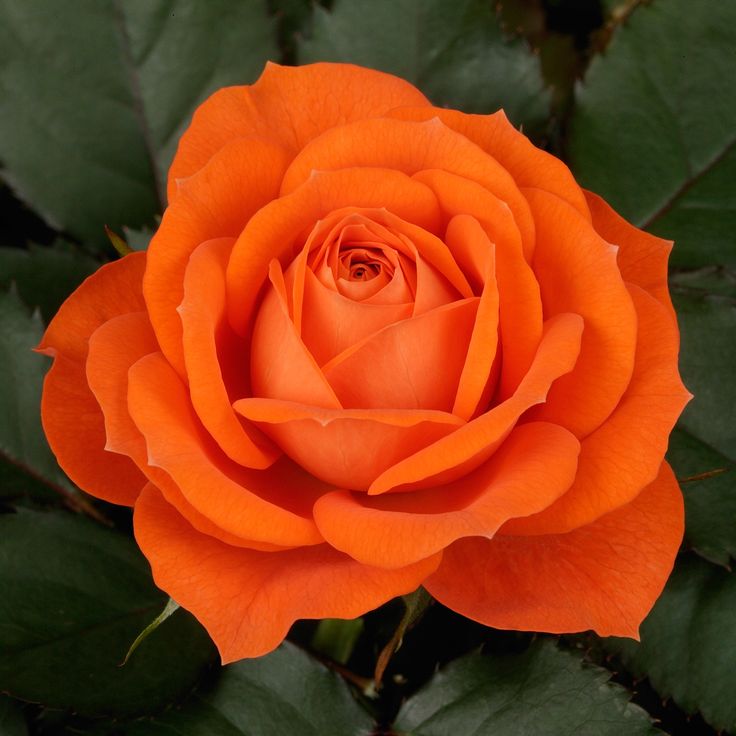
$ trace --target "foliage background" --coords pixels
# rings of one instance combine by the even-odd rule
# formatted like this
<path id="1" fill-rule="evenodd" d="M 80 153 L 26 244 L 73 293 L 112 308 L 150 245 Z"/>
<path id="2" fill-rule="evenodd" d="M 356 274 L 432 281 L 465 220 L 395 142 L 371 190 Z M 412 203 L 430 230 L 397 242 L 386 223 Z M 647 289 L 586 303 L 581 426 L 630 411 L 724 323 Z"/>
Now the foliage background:
<path id="1" fill-rule="evenodd" d="M 734 490 L 736 357 L 736 2 L 729 0 L 505 0 L 501 6 L 479 0 L 145 0 L 0 0 L 0 361 L 0 736 L 35 734 L 157 735 L 450 734 L 736 734 L 736 575 L 729 566 L 736 551 L 736 494 Z M 30 352 L 61 300 L 101 263 L 116 257 L 102 226 L 122 234 L 133 248 L 144 248 L 163 206 L 162 181 L 179 137 L 196 105 L 220 85 L 255 81 L 266 59 L 292 63 L 326 60 L 350 61 L 395 72 L 418 85 L 435 103 L 486 113 L 501 107 L 534 141 L 565 159 L 583 184 L 598 192 L 632 222 L 674 241 L 671 284 L 682 330 L 682 374 L 695 396 L 672 439 L 670 457 L 683 484 L 687 510 L 687 537 L 666 591 L 643 626 L 641 643 L 584 635 L 555 637 L 489 630 L 434 604 L 391 662 L 379 698 L 365 693 L 376 658 L 403 614 L 398 601 L 355 622 L 299 622 L 285 645 L 270 656 L 221 668 L 205 632 L 181 609 L 145 640 L 125 667 L 119 666 L 132 640 L 163 608 L 167 600 L 152 584 L 147 564 L 131 541 L 129 512 L 84 497 L 60 472 L 42 435 L 37 409 L 46 361 Z"/>

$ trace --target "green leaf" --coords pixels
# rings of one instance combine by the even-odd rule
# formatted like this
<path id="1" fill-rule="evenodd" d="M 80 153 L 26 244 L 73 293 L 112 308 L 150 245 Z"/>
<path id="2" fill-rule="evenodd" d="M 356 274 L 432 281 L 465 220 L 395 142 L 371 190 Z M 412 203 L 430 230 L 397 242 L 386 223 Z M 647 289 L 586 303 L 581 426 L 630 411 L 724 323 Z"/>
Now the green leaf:
<path id="1" fill-rule="evenodd" d="M 608 639 L 606 643 L 608 649 L 620 655 L 626 667 L 637 677 L 647 676 L 661 697 L 672 697 L 679 706 L 690 713 L 701 712 L 706 721 L 716 728 L 730 731 L 736 727 L 736 699 L 732 696 L 736 690 L 736 575 L 689 554 L 680 560 L 661 597 L 642 626 L 640 645 L 631 640 Z"/>
<path id="2" fill-rule="evenodd" d="M 693 476 L 705 475 L 702 479 L 682 483 L 686 512 L 686 542 L 703 557 L 717 564 L 728 566 L 732 557 L 736 559 L 736 464 L 707 445 L 681 429 L 676 429 L 671 436 L 668 457 L 678 477 L 683 480 Z M 726 470 L 710 476 L 711 471 Z"/>
<path id="3" fill-rule="evenodd" d="M 503 107 L 510 119 L 530 132 L 541 128 L 549 115 L 550 98 L 542 79 L 539 61 L 521 39 L 509 40 L 503 34 L 491 3 L 479 0 L 337 0 L 331 12 L 315 6 L 312 37 L 299 44 L 299 61 L 346 61 L 391 72 L 415 84 L 436 104 L 458 108 L 468 112 L 488 113 Z"/>
<path id="4" fill-rule="evenodd" d="M 6 696 L 0 694 L 0 736 L 28 736 L 28 731 L 25 719 L 22 712 L 20 703 Z"/>
<path id="5" fill-rule="evenodd" d="M 125 736 L 202 736 L 310 736 L 361 736 L 372 732 L 372 720 L 351 695 L 348 687 L 343 680 L 287 641 L 272 653 L 257 659 L 245 660 L 225 667 L 213 686 L 195 694 L 181 707 L 152 720 L 140 721 L 125 731 Z"/>
<path id="6" fill-rule="evenodd" d="M 102 248 L 108 245 L 102 228 L 105 223 L 118 232 L 123 225 L 134 227 L 153 222 L 153 216 L 163 208 L 166 171 L 182 131 L 196 105 L 221 85 L 252 82 L 268 59 L 276 55 L 273 22 L 267 15 L 264 0 L 233 3 L 229 0 L 76 0 L 72 14 L 67 5 L 43 0 L 6 0 L 0 7 L 0 156 L 5 166 L 4 176 L 18 194 L 55 226 Z"/>
<path id="7" fill-rule="evenodd" d="M 41 339 L 44 327 L 39 312 L 30 314 L 13 289 L 5 293 L 0 292 L 0 363 L 3 367 L 3 379 L 0 385 L 0 465 L 10 466 L 0 471 L 0 497 L 22 492 L 23 476 L 30 476 L 37 488 L 41 483 L 66 492 L 70 487 L 48 446 L 41 425 L 39 411 L 43 379 L 49 360 L 31 351 Z"/>
<path id="8" fill-rule="evenodd" d="M 52 247 L 44 247 L 31 244 L 28 249 L 12 248 L 0 248 L 0 288 L 7 288 L 11 283 L 15 283 L 22 299 L 28 306 L 40 308 L 45 321 L 49 321 L 69 294 L 89 275 L 101 265 L 98 261 L 80 252 L 70 244 L 63 241 L 57 241 Z"/>
<path id="9" fill-rule="evenodd" d="M 0 649 L 0 689 L 22 699 L 90 715 L 116 715 L 153 712 L 188 693 L 214 656 L 214 649 L 202 627 L 189 615 L 181 611 L 142 644 L 126 666 L 120 666 L 133 639 L 163 607 L 167 598 L 152 584 L 147 563 L 129 538 L 71 513 L 21 511 L 0 516 Z"/>
<path id="10" fill-rule="evenodd" d="M 153 619 L 138 635 L 131 645 L 126 654 L 122 664 L 125 665 L 136 650 L 144 640 L 158 629 L 158 627 L 180 608 L 179 604 L 170 597 L 162 612 Z"/>
<path id="11" fill-rule="evenodd" d="M 584 665 L 577 655 L 559 650 L 550 640 L 536 641 L 524 654 L 495 657 L 473 654 L 455 661 L 437 674 L 422 690 L 407 701 L 401 709 L 394 729 L 409 736 L 446 736 L 450 734 L 492 734 L 496 736 L 514 736 L 543 734 L 547 736 L 640 736 L 658 734 L 645 711 L 629 702 L 629 694 L 621 687 L 609 682 L 611 673 L 596 667 Z"/>
<path id="12" fill-rule="evenodd" d="M 736 300 L 729 297 L 685 293 L 673 287 L 673 300 L 677 311 L 681 334 L 680 367 L 684 383 L 695 396 L 681 416 L 680 425 L 689 433 L 732 460 L 736 460 L 736 425 L 733 421 L 733 408 L 736 404 L 736 376 L 733 369 L 736 364 Z"/>
<path id="13" fill-rule="evenodd" d="M 736 257 L 732 236 L 736 226 L 733 186 L 736 175 L 736 77 L 733 73 L 733 50 L 736 45 L 736 3 L 719 0 L 671 0 L 643 4 L 617 29 L 605 53 L 594 59 L 578 92 L 576 108 L 571 121 L 568 150 L 573 169 L 581 182 L 607 199 L 624 216 L 655 233 L 677 241 L 671 261 L 676 265 L 692 267 L 712 263 L 735 264 Z"/>

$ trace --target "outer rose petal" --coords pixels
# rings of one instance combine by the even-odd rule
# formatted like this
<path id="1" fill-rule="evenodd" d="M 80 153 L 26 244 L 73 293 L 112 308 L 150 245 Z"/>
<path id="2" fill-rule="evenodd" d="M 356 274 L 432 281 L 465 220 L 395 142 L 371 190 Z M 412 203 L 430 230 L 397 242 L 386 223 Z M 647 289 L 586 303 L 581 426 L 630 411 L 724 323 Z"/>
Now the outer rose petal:
<path id="1" fill-rule="evenodd" d="M 590 216 L 583 193 L 569 169 L 561 160 L 538 148 L 525 136 L 514 128 L 502 109 L 491 115 L 467 114 L 456 110 L 423 106 L 416 108 L 399 108 L 388 113 L 388 117 L 404 120 L 422 121 L 437 117 L 448 127 L 462 134 L 496 159 L 511 175 L 519 187 L 534 187 L 550 192 L 567 201 L 589 220 Z"/>
<path id="2" fill-rule="evenodd" d="M 177 309 L 184 297 L 184 275 L 191 254 L 202 242 L 223 237 L 237 237 L 254 212 L 277 197 L 282 175 L 288 161 L 286 153 L 274 145 L 255 140 L 238 139 L 231 142 L 208 162 L 207 166 L 181 183 L 179 194 L 164 213 L 161 224 L 150 244 L 144 283 L 145 300 L 154 329 L 162 351 L 181 376 L 187 376 L 182 345 L 182 327 Z"/>
<path id="3" fill-rule="evenodd" d="M 593 217 L 593 226 L 600 235 L 618 247 L 617 261 L 623 278 L 626 282 L 633 283 L 647 291 L 665 306 L 676 324 L 676 318 L 669 294 L 667 275 L 667 263 L 673 245 L 672 241 L 667 241 L 636 228 L 621 217 L 599 196 L 591 192 L 585 191 L 585 195 Z"/>
<path id="4" fill-rule="evenodd" d="M 633 371 L 637 324 L 636 313 L 617 266 L 615 249 L 600 238 L 587 221 L 564 200 L 540 190 L 525 190 L 526 195 L 534 214 L 539 236 L 534 258 L 534 268 L 539 280 L 544 310 L 547 316 L 561 312 L 576 312 L 584 318 L 585 326 L 579 360 L 572 371 L 554 384 L 545 403 L 530 412 L 533 419 L 561 424 L 581 439 L 599 426 L 613 411 L 627 387 Z"/>
<path id="5" fill-rule="evenodd" d="M 195 509 L 226 532 L 248 540 L 282 546 L 317 545 L 322 539 L 311 517 L 311 507 L 318 496 L 327 489 L 284 458 L 264 471 L 245 469 L 228 459 L 202 428 L 191 405 L 186 388 L 160 353 L 154 353 L 141 359 L 129 370 L 128 403 L 131 416 L 146 440 L 149 466 L 163 470 L 171 477 L 186 499 Z"/>
<path id="6" fill-rule="evenodd" d="M 330 544 L 364 563 L 389 568 L 401 567 L 440 551 L 459 538 L 474 536 L 492 537 L 503 522 L 511 517 L 528 514 L 547 506 L 567 490 L 574 478 L 579 445 L 577 439 L 561 427 L 542 423 L 531 423 L 516 428 L 493 457 L 479 469 L 450 484 L 411 493 L 389 494 L 373 497 L 341 491 L 325 494 L 314 506 L 315 519 L 322 533 Z"/>
<path id="7" fill-rule="evenodd" d="M 146 260 L 145 253 L 136 253 L 102 267 L 90 277 L 68 298 L 50 324 L 37 350 L 56 359 L 45 379 L 41 410 L 44 430 L 60 465 L 74 482 L 92 495 L 114 503 L 132 505 L 146 479 L 130 459 L 105 451 L 107 440 L 102 412 L 87 384 L 85 369 L 89 338 L 98 327 L 114 317 L 131 312 L 139 312 L 145 308 L 141 291 L 141 282 Z"/>
<path id="8" fill-rule="evenodd" d="M 235 548 L 194 530 L 161 496 L 155 488 L 147 486 L 135 506 L 135 534 L 139 545 L 151 564 L 155 582 L 201 621 L 217 644 L 224 664 L 246 657 L 257 657 L 274 649 L 285 637 L 291 624 L 299 618 L 313 619 L 326 617 L 351 619 L 375 608 L 394 597 L 411 592 L 438 566 L 440 554 L 399 570 L 386 570 L 365 566 L 326 545 L 279 552 L 263 552 Z"/>
<path id="9" fill-rule="evenodd" d="M 445 551 L 442 564 L 436 573 L 425 582 L 426 589 L 439 601 L 460 614 L 494 628 L 561 633 L 592 629 L 602 636 L 624 636 L 638 638 L 638 627 L 659 595 L 670 572 L 683 534 L 684 521 L 682 496 L 671 468 L 664 462 L 658 477 L 630 504 L 602 517 L 595 522 L 566 534 L 529 537 L 496 536 L 493 540 L 475 539 L 460 540 Z"/>
<path id="10" fill-rule="evenodd" d="M 667 449 L 669 434 L 690 396 L 682 384 L 677 370 L 678 336 L 676 325 L 669 318 L 668 310 L 642 289 L 628 285 L 638 317 L 638 330 L 635 366 L 631 381 L 619 405 L 603 425 L 583 440 L 576 480 L 568 492 L 554 504 L 540 513 L 510 522 L 503 528 L 502 533 L 512 535 L 564 533 L 589 523 L 609 512 L 630 502 L 644 486 L 653 481 L 659 471 L 661 460 Z"/>
<path id="11" fill-rule="evenodd" d="M 355 120 L 379 116 L 395 106 L 429 104 L 421 92 L 404 80 L 382 72 L 345 64 L 320 63 L 295 67 L 285 67 L 269 62 L 257 82 L 250 86 L 227 87 L 216 92 L 197 109 L 190 126 L 181 138 L 168 178 L 168 195 L 171 202 L 177 195 L 176 179 L 190 176 L 200 169 L 221 148 L 235 138 L 254 137 L 273 142 L 295 154 L 310 140 L 329 128 Z"/>

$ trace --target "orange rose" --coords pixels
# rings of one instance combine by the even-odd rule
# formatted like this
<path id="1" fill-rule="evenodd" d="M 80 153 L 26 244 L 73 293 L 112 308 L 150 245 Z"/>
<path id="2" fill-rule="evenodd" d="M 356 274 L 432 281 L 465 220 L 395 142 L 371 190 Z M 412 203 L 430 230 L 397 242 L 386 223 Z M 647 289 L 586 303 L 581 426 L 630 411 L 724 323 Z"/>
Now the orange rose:
<path id="1" fill-rule="evenodd" d="M 670 244 L 628 225 L 599 198 L 580 189 L 563 163 L 535 147 L 501 113 L 483 117 L 432 107 L 415 88 L 395 77 L 348 65 L 316 64 L 293 69 L 270 64 L 255 85 L 221 89 L 199 108 L 181 142 L 168 179 L 169 205 L 149 249 L 103 267 L 69 298 L 49 327 L 40 349 L 56 359 L 46 381 L 42 407 L 45 430 L 61 465 L 80 487 L 107 501 L 134 506 L 135 533 L 158 585 L 205 624 L 226 662 L 273 650 L 297 618 L 355 617 L 421 585 L 452 610 L 493 627 L 558 632 L 593 629 L 602 635 L 634 636 L 666 580 L 683 532 L 682 497 L 664 457 L 670 431 L 688 398 L 677 372 L 678 332 L 665 281 Z"/>

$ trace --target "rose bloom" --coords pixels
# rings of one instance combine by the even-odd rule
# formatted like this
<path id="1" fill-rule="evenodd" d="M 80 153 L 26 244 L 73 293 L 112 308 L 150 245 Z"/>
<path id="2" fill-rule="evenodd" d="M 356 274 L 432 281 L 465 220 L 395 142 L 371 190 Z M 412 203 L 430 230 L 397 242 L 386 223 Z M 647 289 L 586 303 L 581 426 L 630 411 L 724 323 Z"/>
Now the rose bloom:
<path id="1" fill-rule="evenodd" d="M 464 616 L 497 628 L 554 632 L 586 631 L 633 637 L 666 581 L 683 533 L 683 503 L 677 483 L 664 458 L 669 433 L 689 396 L 677 375 L 678 331 L 667 288 L 666 265 L 671 245 L 628 224 L 597 196 L 581 189 L 564 163 L 533 146 L 500 112 L 486 116 L 433 107 L 417 89 L 396 77 L 350 65 L 322 64 L 291 68 L 270 64 L 255 85 L 223 88 L 201 105 L 180 143 L 168 177 L 168 206 L 147 253 L 135 253 L 101 268 L 68 299 L 50 325 L 39 349 L 55 359 L 45 383 L 42 408 L 45 431 L 61 466 L 82 489 L 106 501 L 134 507 L 134 533 L 160 587 L 198 618 L 215 640 L 224 663 L 275 649 L 296 619 L 354 618 L 422 585 L 435 599 Z"/>

